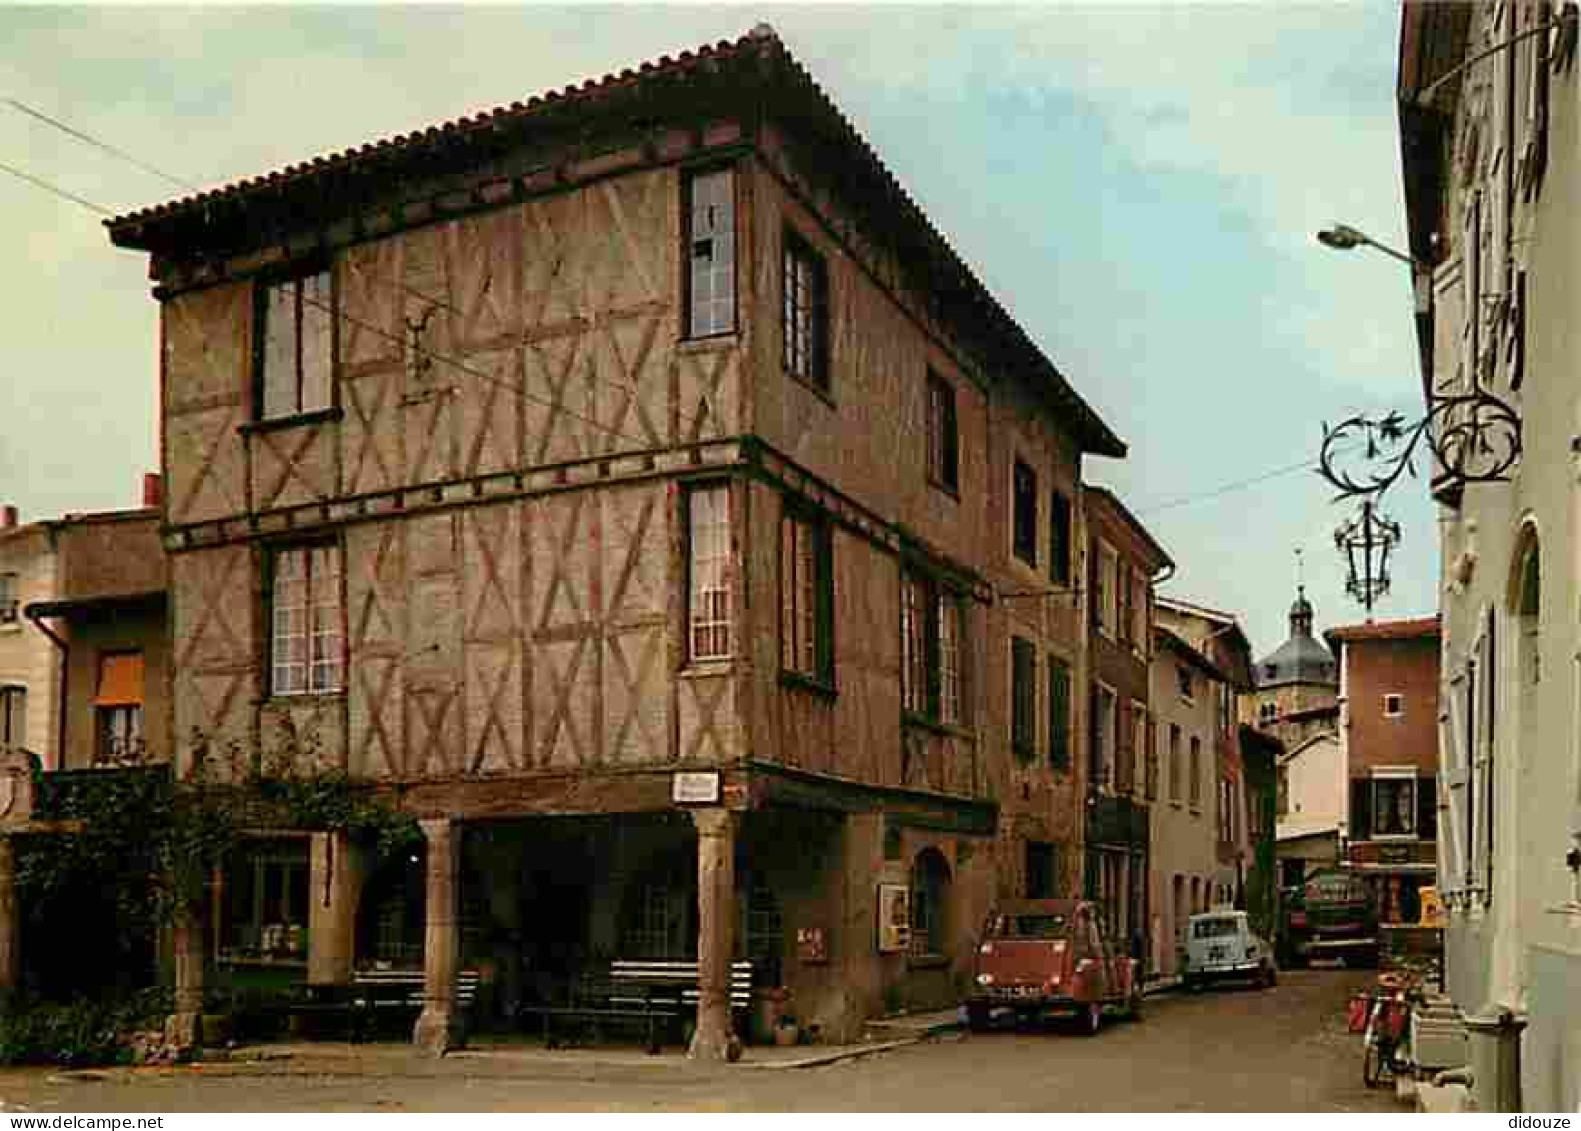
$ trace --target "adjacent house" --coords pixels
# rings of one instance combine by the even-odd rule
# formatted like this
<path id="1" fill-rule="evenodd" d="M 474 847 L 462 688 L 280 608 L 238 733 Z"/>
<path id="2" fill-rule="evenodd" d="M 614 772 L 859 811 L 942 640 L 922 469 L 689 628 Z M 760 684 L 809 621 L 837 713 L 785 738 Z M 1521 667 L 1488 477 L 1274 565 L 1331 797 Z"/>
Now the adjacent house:
<path id="1" fill-rule="evenodd" d="M 1380 925 L 1411 925 L 1421 921 L 1420 888 L 1435 883 L 1438 813 L 1439 623 L 1436 617 L 1368 623 L 1332 628 L 1324 635 L 1340 656 L 1341 684 L 1339 741 L 1347 779 L 1346 866 L 1367 877 L 1377 903 Z"/>
<path id="2" fill-rule="evenodd" d="M 1232 614 L 1176 599 L 1160 599 L 1155 607 L 1158 622 L 1208 658 L 1226 680 L 1203 691 L 1212 695 L 1214 714 L 1211 754 L 1205 754 L 1200 780 L 1194 775 L 1191 782 L 1210 794 L 1204 805 L 1214 813 L 1217 861 L 1207 895 L 1208 905 L 1232 905 L 1246 909 L 1246 884 L 1256 856 L 1250 833 L 1241 728 L 1241 697 L 1252 689 L 1250 642 Z M 1196 677 L 1182 671 L 1181 695 L 1196 696 Z"/>
<path id="3" fill-rule="evenodd" d="M 1478 481 L 1435 465 L 1442 567 L 1439 884 L 1446 897 L 1448 988 L 1471 1030 L 1474 1105 L 1488 1111 L 1571 1111 L 1581 1104 L 1581 769 L 1575 738 L 1581 727 L 1576 696 L 1576 356 L 1569 297 L 1576 289 L 1575 190 L 1580 181 L 1575 3 L 1437 5 L 1408 0 L 1402 12 L 1398 89 L 1407 226 L 1415 273 L 1422 390 L 1431 407 L 1446 395 L 1481 396 L 1479 421 L 1514 420 L 1517 430 L 1489 428 L 1467 449 L 1475 473 L 1489 452 L 1514 450 L 1520 458 L 1501 480 Z M 1509 408 L 1496 419 L 1488 408 L 1491 395 Z"/>
<path id="4" fill-rule="evenodd" d="M 1145 959 L 1153 952 L 1148 937 L 1152 914 L 1149 904 L 1150 850 L 1149 803 L 1149 755 L 1155 746 L 1149 668 L 1155 644 L 1152 629 L 1153 585 L 1174 570 L 1174 563 L 1147 530 L 1111 491 L 1090 485 L 1084 489 L 1087 520 L 1087 573 L 1090 588 L 1089 787 L 1086 839 L 1087 893 L 1099 902 L 1116 938 L 1128 940 L 1134 956 Z"/>
<path id="5" fill-rule="evenodd" d="M 1216 739 L 1218 701 L 1228 678 L 1198 650 L 1168 628 L 1155 625 L 1150 674 L 1154 740 L 1148 754 L 1145 776 L 1150 822 L 1149 904 L 1152 909 L 1152 970 L 1167 978 L 1179 973 L 1179 954 L 1185 943 L 1184 929 L 1190 916 L 1208 909 L 1218 867 L 1214 794 L 1206 787 Z"/>
<path id="6" fill-rule="evenodd" d="M 28 602 L 51 599 L 58 590 L 58 564 L 54 537 L 48 523 L 19 523 L 17 508 L 8 505 L 0 508 L 0 748 L 28 750 L 44 768 L 58 765 L 61 669 L 58 655 L 49 638 L 23 615 Z"/>
<path id="7" fill-rule="evenodd" d="M 1092 545 L 1080 482 L 1085 455 L 1122 456 L 1126 448 L 974 275 L 770 28 L 502 108 L 110 220 L 112 242 L 147 253 L 161 315 L 164 524 L 171 616 L 171 756 L 179 772 L 214 750 L 289 751 L 381 787 L 422 822 L 424 850 L 368 870 L 339 833 L 259 841 L 222 887 L 285 891 L 268 923 L 222 906 L 219 945 L 188 924 L 176 943 L 184 1016 L 195 1011 L 204 961 L 293 956 L 312 982 L 345 982 L 362 963 L 423 969 L 426 1005 L 414 1039 L 435 1051 L 461 1041 L 457 970 L 488 967 L 505 1016 L 610 958 L 696 959 L 701 1003 L 694 1052 L 723 1056 L 730 1041 L 727 963 L 750 959 L 758 987 L 788 989 L 802 1024 L 839 1040 L 884 1009 L 956 1002 L 987 905 L 998 894 L 1074 894 L 1084 875 L 1088 651 L 1082 548 Z M 1145 713 L 1148 579 L 1165 559 L 1148 539 L 1121 531 L 1106 543 L 1131 563 L 1126 594 L 1095 603 L 1139 679 L 1114 685 L 1101 748 L 1112 767 Z M 1115 846 L 1122 873 L 1139 845 Z"/>

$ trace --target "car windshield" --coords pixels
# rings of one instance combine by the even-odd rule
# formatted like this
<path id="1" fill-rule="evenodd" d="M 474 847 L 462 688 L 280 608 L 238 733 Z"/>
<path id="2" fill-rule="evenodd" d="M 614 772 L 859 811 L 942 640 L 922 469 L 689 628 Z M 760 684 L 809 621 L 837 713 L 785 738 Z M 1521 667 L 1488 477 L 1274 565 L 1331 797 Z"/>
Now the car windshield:
<path id="1" fill-rule="evenodd" d="M 989 934 L 993 937 L 1002 938 L 1056 939 L 1065 937 L 1067 933 L 1067 921 L 1065 916 L 1052 914 L 996 915 L 991 922 Z"/>
<path id="2" fill-rule="evenodd" d="M 1193 937 L 1198 938 L 1211 938 L 1235 935 L 1238 930 L 1238 919 L 1233 917 L 1224 917 L 1211 919 L 1197 920 L 1193 925 Z"/>

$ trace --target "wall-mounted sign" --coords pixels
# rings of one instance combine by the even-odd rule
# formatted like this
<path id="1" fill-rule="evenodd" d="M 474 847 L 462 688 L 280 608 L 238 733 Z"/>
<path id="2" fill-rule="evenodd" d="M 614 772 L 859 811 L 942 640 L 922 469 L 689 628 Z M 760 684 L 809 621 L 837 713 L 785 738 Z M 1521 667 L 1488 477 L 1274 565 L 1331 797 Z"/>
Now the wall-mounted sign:
<path id="1" fill-rule="evenodd" d="M 902 952 L 908 949 L 910 941 L 910 890 L 907 885 L 886 883 L 878 885 L 877 922 L 877 939 L 879 952 L 884 953 Z"/>
<path id="2" fill-rule="evenodd" d="M 720 775 L 718 771 L 695 771 L 691 772 L 675 772 L 672 777 L 672 801 L 679 804 L 706 804 L 717 803 L 720 799 Z"/>

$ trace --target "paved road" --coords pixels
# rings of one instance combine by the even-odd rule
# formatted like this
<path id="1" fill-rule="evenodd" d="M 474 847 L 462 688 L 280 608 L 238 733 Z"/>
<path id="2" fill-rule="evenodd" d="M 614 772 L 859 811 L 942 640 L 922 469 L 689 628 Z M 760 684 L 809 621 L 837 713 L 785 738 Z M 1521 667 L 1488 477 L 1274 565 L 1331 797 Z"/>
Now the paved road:
<path id="1" fill-rule="evenodd" d="M 1343 1002 L 1365 976 L 1338 970 L 1291 972 L 1271 991 L 1227 990 L 1198 996 L 1166 995 L 1149 1000 L 1145 1021 L 1114 1024 L 1092 1039 L 1061 1029 L 992 1032 L 927 1043 L 855 1061 L 800 1071 L 693 1066 L 674 1059 L 640 1064 L 574 1065 L 481 1057 L 419 1062 L 396 1055 L 361 1065 L 289 1061 L 252 1071 L 226 1065 L 161 1072 L 112 1072 L 99 1079 L 67 1079 L 33 1070 L 0 1072 L 0 1102 L 37 1111 L 199 1111 L 782 1110 L 1399 1111 L 1387 1094 L 1362 1087 L 1357 1039 L 1344 1032 Z"/>

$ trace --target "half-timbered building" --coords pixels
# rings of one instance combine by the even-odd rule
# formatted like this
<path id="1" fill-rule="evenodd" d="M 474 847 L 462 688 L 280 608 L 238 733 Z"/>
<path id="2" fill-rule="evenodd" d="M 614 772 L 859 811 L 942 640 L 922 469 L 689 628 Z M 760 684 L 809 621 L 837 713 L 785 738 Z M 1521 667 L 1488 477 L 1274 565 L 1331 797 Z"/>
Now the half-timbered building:
<path id="1" fill-rule="evenodd" d="M 279 961 L 303 938 L 303 978 L 344 983 L 361 964 L 419 965 L 427 975 L 418 1042 L 440 1050 L 457 1041 L 456 970 L 486 970 L 488 1007 L 504 1015 L 550 996 L 587 965 L 619 958 L 696 958 L 701 1002 L 694 1050 L 712 1056 L 728 1048 L 727 963 L 744 957 L 804 1027 L 838 1039 L 884 1008 L 954 1004 L 982 917 L 995 894 L 1070 894 L 1080 879 L 1083 687 L 1081 458 L 1125 447 L 970 271 L 770 28 L 741 38 L 108 222 L 114 244 L 147 252 L 160 311 L 165 538 L 171 562 L 173 754 L 178 770 L 218 751 L 288 752 L 374 784 L 422 821 L 426 850 L 376 868 L 336 834 L 264 847 L 245 883 L 283 894 L 246 922 L 222 913 L 177 940 L 187 965 Z"/>

